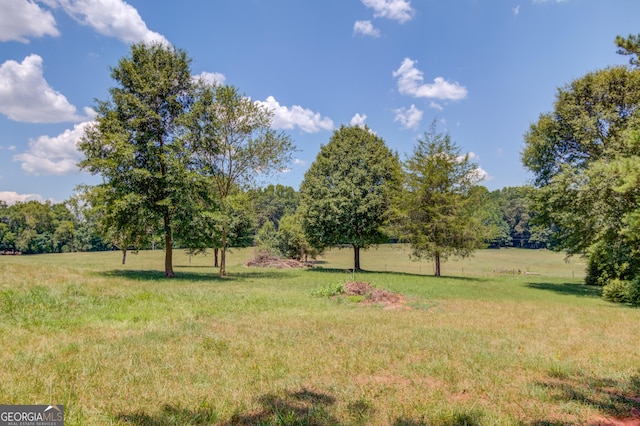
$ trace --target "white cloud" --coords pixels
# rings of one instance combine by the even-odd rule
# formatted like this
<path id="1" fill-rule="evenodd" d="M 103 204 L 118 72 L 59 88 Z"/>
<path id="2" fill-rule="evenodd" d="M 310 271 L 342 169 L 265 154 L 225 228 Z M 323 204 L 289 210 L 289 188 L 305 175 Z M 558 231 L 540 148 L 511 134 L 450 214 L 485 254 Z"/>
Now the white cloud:
<path id="1" fill-rule="evenodd" d="M 479 156 L 475 153 L 470 151 L 465 155 L 461 155 L 457 157 L 457 161 L 460 162 L 462 162 L 465 158 L 465 156 L 468 160 L 469 161 L 479 160 Z"/>
<path id="2" fill-rule="evenodd" d="M 49 123 L 71 121 L 79 121 L 83 119 L 76 114 L 76 107 L 69 103 L 66 97 L 49 86 L 43 75 L 42 64 L 42 57 L 33 54 L 28 56 L 20 63 L 9 59 L 0 66 L 0 113 L 7 115 L 11 120 L 23 122 L 38 123 Z"/>
<path id="3" fill-rule="evenodd" d="M 473 178 L 479 182 L 490 180 L 492 179 L 488 172 L 481 167 L 476 165 L 476 168 L 470 172 Z M 475 153 L 471 151 L 464 156 L 458 156 L 456 161 L 460 162 L 464 161 L 466 156 L 468 161 L 473 162 L 477 161 L 481 158 Z"/>
<path id="4" fill-rule="evenodd" d="M 366 122 L 367 116 L 366 114 L 361 115 L 357 112 L 351 119 L 349 124 L 352 126 L 364 127 Z"/>
<path id="5" fill-rule="evenodd" d="M 308 163 L 307 162 L 301 159 L 297 158 L 293 160 L 294 165 L 300 166 L 304 166 Z"/>
<path id="6" fill-rule="evenodd" d="M 17 202 L 38 201 L 43 201 L 42 195 L 34 194 L 19 194 L 15 192 L 11 191 L 0 191 L 0 200 L 5 201 L 8 205 L 12 205 Z"/>
<path id="7" fill-rule="evenodd" d="M 431 101 L 429 105 L 432 108 L 442 111 L 444 109 L 443 106 L 438 103 L 434 101 Z"/>
<path id="8" fill-rule="evenodd" d="M 13 40 L 24 43 L 29 43 L 28 37 L 57 36 L 60 34 L 56 26 L 55 19 L 51 13 L 40 8 L 35 2 L 28 0 L 4 0 L 0 17 L 0 42 L 4 42 Z"/>
<path id="9" fill-rule="evenodd" d="M 480 167 L 475 168 L 472 172 L 476 180 L 480 182 L 485 181 L 491 180 L 493 177 L 489 175 L 487 171 Z"/>
<path id="10" fill-rule="evenodd" d="M 423 116 L 423 111 L 417 109 L 413 103 L 409 108 L 402 108 L 394 110 L 395 114 L 394 121 L 398 121 L 402 124 L 404 128 L 409 129 L 416 129 L 420 123 Z"/>
<path id="11" fill-rule="evenodd" d="M 380 30 L 374 27 L 371 21 L 365 20 L 367 21 L 357 21 L 354 23 L 353 32 L 354 35 L 362 35 L 374 37 L 380 37 Z"/>
<path id="12" fill-rule="evenodd" d="M 72 129 L 68 129 L 55 137 L 41 136 L 34 141 L 30 141 L 28 151 L 14 156 L 14 161 L 19 161 L 23 170 L 27 173 L 33 175 L 63 175 L 78 172 L 77 163 L 82 159 L 82 155 L 78 150 L 76 146 L 78 142 L 83 135 L 87 126 L 92 125 L 91 121 L 76 124 Z"/>
<path id="13" fill-rule="evenodd" d="M 296 127 L 306 133 L 315 133 L 324 130 L 332 130 L 334 126 L 333 122 L 330 118 L 321 116 L 320 113 L 314 112 L 297 105 L 291 107 L 283 106 L 278 103 L 273 96 L 269 96 L 265 101 L 257 101 L 255 102 L 273 112 L 273 116 L 272 127 L 276 129 L 292 129 Z"/>
<path id="14" fill-rule="evenodd" d="M 164 36 L 156 32 L 149 30 L 137 11 L 134 7 L 122 0 L 56 0 L 66 13 L 82 24 L 93 28 L 100 34 L 115 37 L 127 43 L 149 42 L 157 42 L 169 44 Z"/>
<path id="15" fill-rule="evenodd" d="M 203 72 L 199 74 L 192 77 L 195 79 L 200 79 L 211 85 L 215 84 L 220 85 L 224 85 L 226 80 L 226 76 L 221 73 Z"/>
<path id="16" fill-rule="evenodd" d="M 415 67 L 416 62 L 409 58 L 405 58 L 402 63 L 399 69 L 393 72 L 393 77 L 398 77 L 398 88 L 400 93 L 418 98 L 434 98 L 446 100 L 460 100 L 467 96 L 467 89 L 456 82 L 452 83 L 448 82 L 442 77 L 435 77 L 433 84 L 424 84 L 423 72 Z"/>
<path id="17" fill-rule="evenodd" d="M 361 0 L 364 5 L 374 10 L 374 17 L 381 17 L 391 19 L 403 23 L 412 19 L 416 11 L 411 6 L 410 0 Z"/>

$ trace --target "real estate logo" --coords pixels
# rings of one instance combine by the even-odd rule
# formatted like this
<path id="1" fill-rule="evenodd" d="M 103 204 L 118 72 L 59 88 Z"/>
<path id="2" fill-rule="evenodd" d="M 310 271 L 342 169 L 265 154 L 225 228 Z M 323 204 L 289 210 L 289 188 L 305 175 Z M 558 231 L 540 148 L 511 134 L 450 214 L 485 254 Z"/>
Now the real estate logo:
<path id="1" fill-rule="evenodd" d="M 64 426 L 64 409 L 63 405 L 0 405 L 0 426 Z"/>

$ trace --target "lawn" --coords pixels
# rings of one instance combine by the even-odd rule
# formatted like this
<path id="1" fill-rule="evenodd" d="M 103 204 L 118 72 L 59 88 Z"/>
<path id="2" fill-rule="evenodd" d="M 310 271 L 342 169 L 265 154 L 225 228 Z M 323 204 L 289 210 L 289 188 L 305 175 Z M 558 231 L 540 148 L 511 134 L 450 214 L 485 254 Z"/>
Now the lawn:
<path id="1" fill-rule="evenodd" d="M 536 425 L 615 424 L 616 419 L 632 420 L 640 410 L 640 310 L 602 301 L 598 290 L 580 284 L 585 270 L 578 258 L 566 263 L 562 255 L 541 250 L 482 250 L 470 259 L 443 263 L 443 278 L 431 278 L 432 264 L 411 262 L 405 246 L 386 246 L 361 253 L 364 273 L 349 273 L 352 251 L 335 249 L 327 253 L 313 270 L 248 268 L 243 264 L 253 253 L 243 249 L 230 254 L 229 278 L 217 279 L 211 257 L 190 257 L 177 250 L 175 263 L 178 279 L 162 278 L 163 251 L 150 251 L 128 256 L 127 265 L 121 265 L 119 252 L 0 257 L 0 404 L 65 404 L 66 425 L 297 425 Z M 399 310 L 373 305 L 364 306 L 351 299 L 314 296 L 315 291 L 349 281 L 364 281 L 404 296 L 407 303 Z"/>

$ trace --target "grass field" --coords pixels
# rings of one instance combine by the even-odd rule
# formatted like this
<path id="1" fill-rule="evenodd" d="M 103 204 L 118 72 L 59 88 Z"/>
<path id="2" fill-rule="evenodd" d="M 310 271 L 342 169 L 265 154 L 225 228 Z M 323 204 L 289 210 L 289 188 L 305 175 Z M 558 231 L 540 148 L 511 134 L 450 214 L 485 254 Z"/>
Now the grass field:
<path id="1" fill-rule="evenodd" d="M 176 252 L 176 279 L 162 279 L 163 251 L 142 252 L 121 266 L 119 252 L 0 257 L 0 404 L 65 404 L 66 425 L 446 425 L 551 425 L 640 423 L 640 310 L 602 301 L 598 290 L 580 284 L 585 270 L 578 260 L 564 262 L 562 255 L 545 251 L 484 250 L 467 260 L 443 263 L 443 278 L 431 278 L 432 264 L 411 262 L 403 246 L 386 246 L 362 253 L 362 265 L 368 272 L 352 274 L 345 269 L 351 266 L 351 250 L 328 251 L 314 270 L 255 269 L 243 266 L 252 250 L 231 253 L 228 279 L 217 279 L 210 257 L 188 257 L 181 251 Z M 349 299 L 312 296 L 313 291 L 352 280 L 362 281 L 406 296 L 404 309 L 363 306 Z"/>

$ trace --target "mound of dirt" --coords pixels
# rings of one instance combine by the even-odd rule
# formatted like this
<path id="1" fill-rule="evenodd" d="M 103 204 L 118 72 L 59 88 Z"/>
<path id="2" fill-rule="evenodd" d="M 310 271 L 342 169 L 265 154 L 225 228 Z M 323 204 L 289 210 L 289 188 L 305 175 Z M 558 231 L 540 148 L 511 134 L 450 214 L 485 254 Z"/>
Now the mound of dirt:
<path id="1" fill-rule="evenodd" d="M 345 295 L 350 296 L 366 296 L 360 303 L 364 305 L 373 305 L 371 304 L 383 305 L 384 309 L 409 309 L 406 305 L 406 300 L 403 295 L 372 287 L 369 283 L 363 282 L 349 282 L 344 285 Z"/>
<path id="2" fill-rule="evenodd" d="M 344 286 L 344 290 L 346 295 L 367 295 L 371 294 L 374 289 L 369 283 L 363 282 L 347 282 Z"/>
<path id="3" fill-rule="evenodd" d="M 312 262 L 306 262 L 293 259 L 286 259 L 278 257 L 273 255 L 260 253 L 254 259 L 250 260 L 246 263 L 247 266 L 252 267 L 272 268 L 281 269 L 306 268 L 314 266 Z"/>

